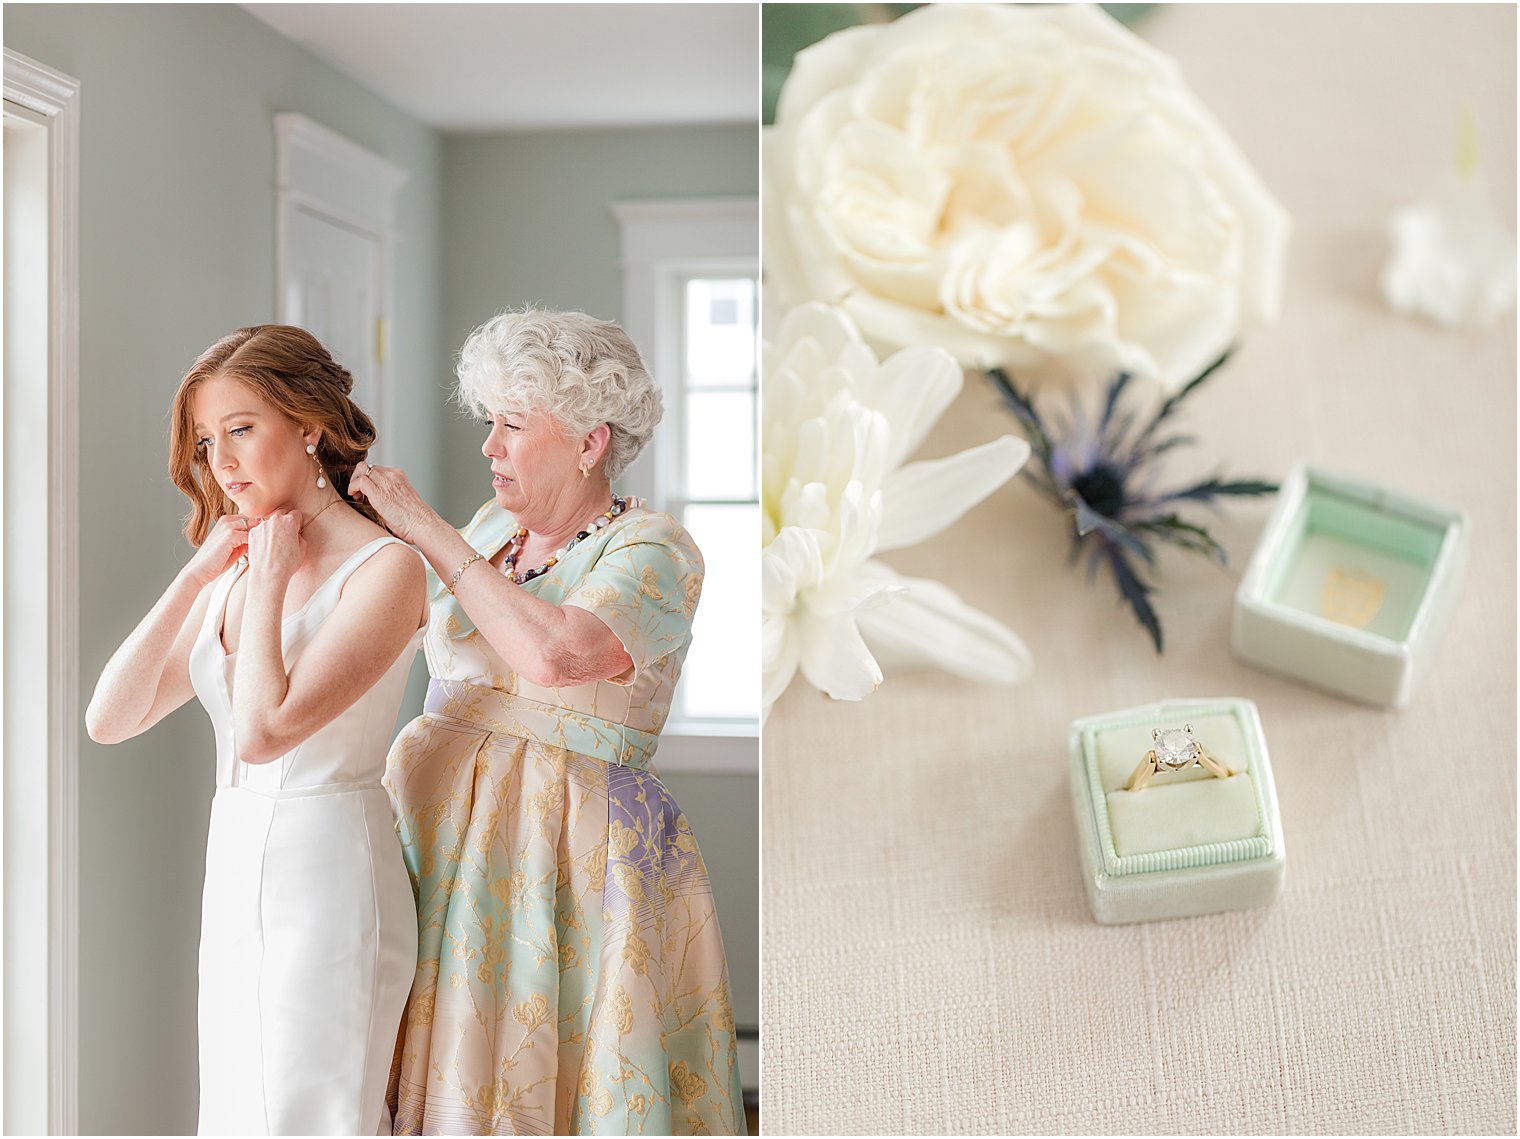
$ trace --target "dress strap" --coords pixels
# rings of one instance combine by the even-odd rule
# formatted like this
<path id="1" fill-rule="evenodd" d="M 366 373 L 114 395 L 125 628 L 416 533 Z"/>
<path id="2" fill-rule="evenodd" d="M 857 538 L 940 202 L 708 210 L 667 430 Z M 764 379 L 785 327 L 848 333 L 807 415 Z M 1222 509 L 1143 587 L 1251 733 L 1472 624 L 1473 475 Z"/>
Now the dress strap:
<path id="1" fill-rule="evenodd" d="M 375 539 L 353 552 L 318 588 L 313 597 L 329 589 L 340 591 L 348 579 L 360 566 L 383 547 L 390 544 L 397 544 L 412 549 L 395 536 L 387 534 Z"/>

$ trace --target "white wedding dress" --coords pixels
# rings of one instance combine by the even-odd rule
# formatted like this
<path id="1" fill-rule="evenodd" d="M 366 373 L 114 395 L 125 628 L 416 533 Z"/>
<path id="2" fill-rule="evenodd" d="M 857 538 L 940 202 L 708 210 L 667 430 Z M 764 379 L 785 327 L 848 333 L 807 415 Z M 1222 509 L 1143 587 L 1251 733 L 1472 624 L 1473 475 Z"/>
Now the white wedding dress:
<path id="1" fill-rule="evenodd" d="M 240 563 L 217 580 L 189 661 L 192 683 L 215 728 L 218 780 L 210 818 L 199 963 L 200 1134 L 264 1135 L 317 1134 L 390 1135 L 385 1093 L 401 1016 L 415 971 L 417 930 L 415 906 L 387 794 L 379 782 L 421 630 L 376 684 L 338 717 L 281 758 L 258 766 L 236 760 L 231 701 L 236 656 L 223 650 L 221 633 L 230 590 L 244 568 Z M 382 536 L 353 553 L 282 626 L 283 655 L 288 669 L 334 609 L 345 581 L 367 558 L 396 538 Z"/>

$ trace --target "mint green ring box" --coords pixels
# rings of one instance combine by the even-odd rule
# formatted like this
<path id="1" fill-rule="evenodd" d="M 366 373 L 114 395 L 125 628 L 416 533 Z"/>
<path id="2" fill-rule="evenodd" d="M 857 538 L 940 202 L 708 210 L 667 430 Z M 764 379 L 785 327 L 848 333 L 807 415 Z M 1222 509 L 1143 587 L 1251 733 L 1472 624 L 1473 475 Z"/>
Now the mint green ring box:
<path id="1" fill-rule="evenodd" d="M 1069 735 L 1070 771 L 1080 863 L 1090 909 L 1097 923 L 1112 924 L 1172 919 L 1255 907 L 1272 902 L 1281 887 L 1285 862 L 1282 829 L 1269 757 L 1256 705 L 1242 697 L 1168 701 L 1076 720 Z M 1196 740 L 1233 773 L 1223 780 L 1198 767 L 1156 774 L 1140 791 L 1123 790 L 1135 768 L 1153 746 L 1151 730 L 1192 725 Z"/>
<path id="2" fill-rule="evenodd" d="M 1430 663 L 1435 645 L 1456 596 L 1470 523 L 1462 512 L 1427 502 L 1360 478 L 1329 472 L 1302 462 L 1294 467 L 1280 489 L 1277 503 L 1236 592 L 1231 643 L 1238 658 L 1261 669 L 1375 706 L 1404 707 Z"/>

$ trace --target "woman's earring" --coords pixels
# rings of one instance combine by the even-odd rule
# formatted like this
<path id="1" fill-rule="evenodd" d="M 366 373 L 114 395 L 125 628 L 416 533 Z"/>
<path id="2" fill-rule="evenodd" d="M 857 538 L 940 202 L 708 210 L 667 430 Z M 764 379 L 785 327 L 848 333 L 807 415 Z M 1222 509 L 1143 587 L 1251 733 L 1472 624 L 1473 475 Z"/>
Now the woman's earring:
<path id="1" fill-rule="evenodd" d="M 314 462 L 317 466 L 318 474 L 316 485 L 318 489 L 324 489 L 327 484 L 325 479 L 325 475 L 321 467 L 320 462 L 316 457 L 316 448 L 314 444 L 307 444 L 306 449 L 307 454 L 312 456 Z"/>
<path id="2" fill-rule="evenodd" d="M 590 469 L 589 466 L 582 466 L 580 469 L 584 479 L 589 479 L 589 473 Z"/>

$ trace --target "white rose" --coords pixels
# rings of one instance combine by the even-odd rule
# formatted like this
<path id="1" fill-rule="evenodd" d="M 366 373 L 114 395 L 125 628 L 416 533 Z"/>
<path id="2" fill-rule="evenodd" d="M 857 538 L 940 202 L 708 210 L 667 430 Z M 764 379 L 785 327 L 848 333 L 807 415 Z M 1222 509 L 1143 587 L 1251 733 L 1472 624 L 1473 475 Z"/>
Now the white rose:
<path id="1" fill-rule="evenodd" d="M 1182 81 L 1177 65 L 1095 7 L 945 5 L 917 10 L 889 24 L 856 27 L 831 36 L 798 55 L 764 142 L 765 272 L 783 307 L 816 298 L 842 306 L 881 352 L 917 343 L 943 346 L 968 367 L 1002 366 L 1027 379 L 1050 375 L 1103 376 L 1122 369 L 1178 387 L 1198 374 L 1255 324 L 1277 317 L 1290 221 L 1233 142 Z"/>

